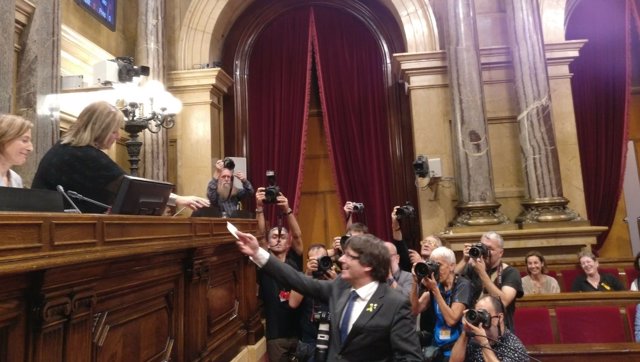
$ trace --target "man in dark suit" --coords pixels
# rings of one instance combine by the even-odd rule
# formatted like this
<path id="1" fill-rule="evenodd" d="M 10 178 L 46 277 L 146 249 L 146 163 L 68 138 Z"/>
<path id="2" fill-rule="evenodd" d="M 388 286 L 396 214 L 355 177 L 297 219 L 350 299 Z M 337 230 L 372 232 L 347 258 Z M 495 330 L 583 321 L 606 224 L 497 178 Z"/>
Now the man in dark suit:
<path id="1" fill-rule="evenodd" d="M 319 280 L 308 277 L 269 255 L 267 251 L 259 247 L 258 241 L 253 235 L 237 232 L 237 244 L 241 252 L 250 257 L 259 267 L 282 283 L 291 287 L 306 296 L 328 301 L 331 316 L 330 337 L 327 361 L 422 361 L 419 342 L 410 313 L 410 307 L 408 299 L 390 288 L 386 282 L 390 264 L 390 256 L 384 242 L 369 234 L 353 236 L 348 240 L 343 254 L 339 260 L 342 266 L 341 276 L 334 280 Z"/>

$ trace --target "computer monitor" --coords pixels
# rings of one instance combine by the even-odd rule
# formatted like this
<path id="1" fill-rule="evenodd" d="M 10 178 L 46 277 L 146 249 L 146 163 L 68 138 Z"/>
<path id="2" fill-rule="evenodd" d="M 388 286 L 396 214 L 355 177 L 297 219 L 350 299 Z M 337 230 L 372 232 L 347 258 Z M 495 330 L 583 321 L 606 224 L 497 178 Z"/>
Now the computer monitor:
<path id="1" fill-rule="evenodd" d="M 53 212 L 64 212 L 64 206 L 62 196 L 60 192 L 42 189 L 31 189 L 7 187 L 0 187 L 0 211 Z"/>
<path id="2" fill-rule="evenodd" d="M 142 215 L 161 215 L 163 214 L 174 185 L 169 183 L 125 175 L 114 200 L 111 210 L 111 214 Z"/>

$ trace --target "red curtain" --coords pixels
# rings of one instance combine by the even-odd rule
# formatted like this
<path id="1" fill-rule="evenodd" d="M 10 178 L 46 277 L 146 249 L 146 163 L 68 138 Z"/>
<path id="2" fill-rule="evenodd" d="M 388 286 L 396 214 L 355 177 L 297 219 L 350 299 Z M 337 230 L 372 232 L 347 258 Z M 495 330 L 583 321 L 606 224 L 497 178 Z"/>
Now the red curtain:
<path id="1" fill-rule="evenodd" d="M 255 187 L 267 186 L 266 170 L 274 170 L 276 174 L 276 181 L 292 208 L 296 209 L 301 184 L 306 137 L 310 77 L 312 60 L 309 31 L 309 9 L 299 8 L 279 17 L 265 28 L 255 40 L 249 63 L 248 91 L 248 126 L 250 158 L 249 167 L 250 175 Z M 275 220 L 274 208 L 267 207 L 265 211 L 267 220 Z"/>
<path id="2" fill-rule="evenodd" d="M 334 177 L 342 204 L 336 205 L 336 212 L 342 212 L 342 205 L 347 200 L 364 203 L 367 223 L 372 233 L 387 240 L 391 237 L 388 220 L 391 209 L 390 172 L 390 156 L 387 118 L 387 106 L 381 50 L 373 35 L 358 18 L 332 7 L 300 7 L 287 12 L 266 27 L 255 41 L 250 58 L 248 85 L 249 146 L 250 154 L 249 171 L 256 187 L 266 185 L 265 170 L 276 170 L 278 185 L 296 210 L 302 181 L 312 56 L 312 45 L 315 50 L 323 113 Z M 267 219 L 274 220 L 271 210 L 265 210 Z"/>
<path id="3" fill-rule="evenodd" d="M 334 175 L 342 205 L 347 200 L 364 203 L 367 225 L 372 233 L 386 240 L 391 239 L 390 223 L 391 201 L 390 178 L 390 157 L 385 86 L 383 75 L 383 58 L 380 48 L 371 32 L 362 21 L 347 13 L 335 11 L 331 8 L 318 6 L 313 8 L 316 33 L 312 33 L 316 54 L 316 61 L 325 128 Z"/>
<path id="4" fill-rule="evenodd" d="M 630 1 L 592 0 L 580 2 L 569 20 L 566 33 L 567 39 L 588 39 L 579 56 L 571 65 L 573 96 L 588 217 L 593 225 L 606 226 L 611 227 L 622 188 L 626 153 L 628 104 L 630 96 L 630 26 L 629 17 Z M 599 236 L 596 251 L 601 248 L 608 233 Z"/>

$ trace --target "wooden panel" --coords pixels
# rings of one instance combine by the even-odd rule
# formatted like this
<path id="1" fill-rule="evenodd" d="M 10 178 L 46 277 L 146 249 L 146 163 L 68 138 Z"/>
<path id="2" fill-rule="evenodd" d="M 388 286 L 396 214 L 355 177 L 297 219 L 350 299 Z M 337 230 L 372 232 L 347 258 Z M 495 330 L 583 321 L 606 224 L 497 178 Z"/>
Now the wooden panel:
<path id="1" fill-rule="evenodd" d="M 97 361 L 155 361 L 230 360 L 248 343 L 254 343 L 264 335 L 256 299 L 255 266 L 239 253 L 233 238 L 226 229 L 227 219 L 204 218 L 199 220 L 107 215 L 24 214 L 4 214 L 0 227 L 0 236 L 7 236 L 0 259 L 0 361 L 74 362 Z M 255 232 L 255 220 L 231 219 L 242 231 Z M 32 248 L 34 237 L 41 242 Z"/>

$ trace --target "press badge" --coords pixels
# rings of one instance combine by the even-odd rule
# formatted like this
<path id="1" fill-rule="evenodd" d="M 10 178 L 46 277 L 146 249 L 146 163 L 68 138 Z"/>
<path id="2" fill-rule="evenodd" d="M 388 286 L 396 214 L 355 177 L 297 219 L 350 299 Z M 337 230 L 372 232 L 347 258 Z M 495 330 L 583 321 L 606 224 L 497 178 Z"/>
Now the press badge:
<path id="1" fill-rule="evenodd" d="M 451 330 L 447 328 L 441 328 L 439 332 L 439 339 L 442 340 L 447 340 L 451 338 Z"/>

